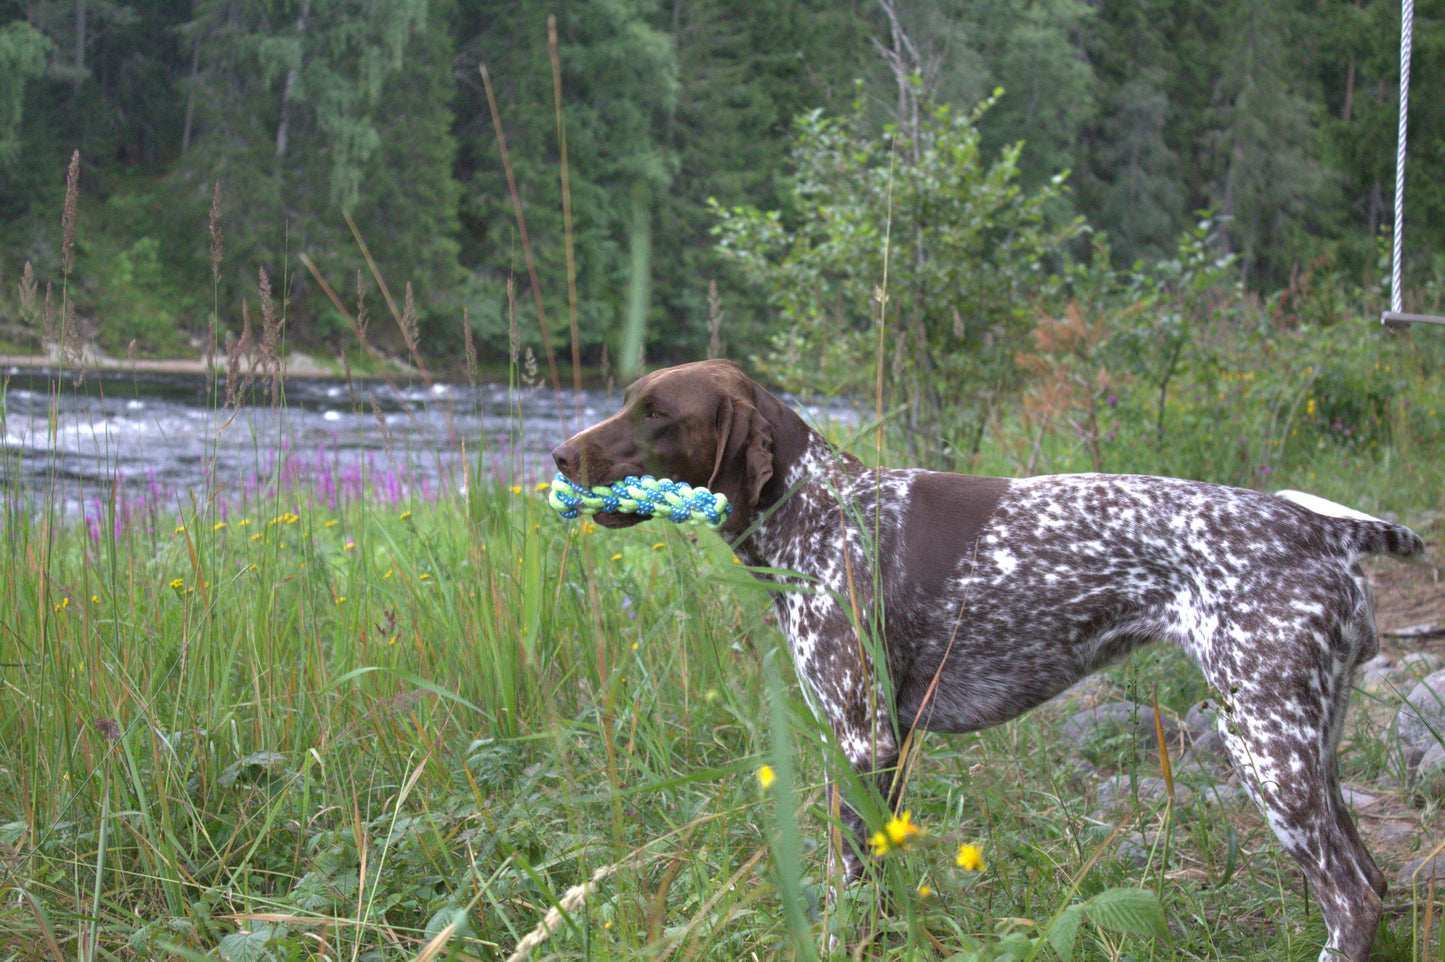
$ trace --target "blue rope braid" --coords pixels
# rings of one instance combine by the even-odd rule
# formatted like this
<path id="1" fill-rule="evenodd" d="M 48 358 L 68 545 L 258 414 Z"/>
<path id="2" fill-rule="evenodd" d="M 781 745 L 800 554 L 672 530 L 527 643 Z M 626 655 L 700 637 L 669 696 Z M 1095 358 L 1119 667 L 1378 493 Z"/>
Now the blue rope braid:
<path id="1" fill-rule="evenodd" d="M 658 517 L 678 523 L 701 524 L 714 529 L 720 527 L 728 517 L 731 507 L 725 495 L 683 483 L 649 476 L 625 478 L 610 485 L 586 488 L 572 482 L 559 473 L 552 482 L 547 502 L 565 519 L 576 518 L 580 512 L 628 513 Z"/>

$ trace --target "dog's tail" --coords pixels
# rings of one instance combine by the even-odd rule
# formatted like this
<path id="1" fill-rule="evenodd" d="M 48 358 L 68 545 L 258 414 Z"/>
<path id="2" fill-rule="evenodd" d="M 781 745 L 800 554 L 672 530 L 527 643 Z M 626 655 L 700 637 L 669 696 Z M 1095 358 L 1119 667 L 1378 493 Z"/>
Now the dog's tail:
<path id="1" fill-rule="evenodd" d="M 1426 550 L 1423 540 L 1408 527 L 1384 520 L 1305 492 L 1287 490 L 1276 492 L 1278 496 L 1335 521 L 1330 527 L 1356 556 L 1387 554 L 1401 561 L 1419 561 Z"/>

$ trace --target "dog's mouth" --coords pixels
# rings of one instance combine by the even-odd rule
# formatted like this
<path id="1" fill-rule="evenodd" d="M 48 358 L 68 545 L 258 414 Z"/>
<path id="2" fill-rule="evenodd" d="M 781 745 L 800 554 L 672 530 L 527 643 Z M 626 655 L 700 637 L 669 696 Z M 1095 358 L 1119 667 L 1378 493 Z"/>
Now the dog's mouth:
<path id="1" fill-rule="evenodd" d="M 612 529 L 621 529 L 631 527 L 649 519 L 650 515 L 631 513 L 601 511 L 588 515 L 593 522 L 605 528 Z M 586 482 L 576 477 L 571 477 L 569 473 L 564 473 L 572 483 L 585 487 L 590 487 L 596 484 L 611 484 L 613 481 L 595 482 Z"/>
<path id="2" fill-rule="evenodd" d="M 598 512 L 590 516 L 596 524 L 609 529 L 621 529 L 631 527 L 649 519 L 651 515 L 646 515 L 631 513 L 607 512 Z"/>

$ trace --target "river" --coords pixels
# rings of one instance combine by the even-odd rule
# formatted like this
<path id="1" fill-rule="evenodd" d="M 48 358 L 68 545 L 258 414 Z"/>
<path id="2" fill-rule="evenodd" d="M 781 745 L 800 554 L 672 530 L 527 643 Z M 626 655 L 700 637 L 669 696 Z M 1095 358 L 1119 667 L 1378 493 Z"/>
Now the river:
<path id="1" fill-rule="evenodd" d="M 551 448 L 579 428 L 615 412 L 620 394 L 606 391 L 558 392 L 546 386 L 288 379 L 274 404 L 267 383 L 257 382 L 250 402 L 226 406 L 224 378 L 146 373 L 87 372 L 78 383 L 61 372 L 13 368 L 0 371 L 3 400 L 0 404 L 0 488 L 9 502 L 95 518 L 111 500 L 148 511 L 185 510 L 202 499 L 224 511 L 258 498 L 298 490 L 332 505 L 360 498 L 395 502 L 457 491 L 478 474 L 488 483 L 532 485 L 552 477 Z"/>

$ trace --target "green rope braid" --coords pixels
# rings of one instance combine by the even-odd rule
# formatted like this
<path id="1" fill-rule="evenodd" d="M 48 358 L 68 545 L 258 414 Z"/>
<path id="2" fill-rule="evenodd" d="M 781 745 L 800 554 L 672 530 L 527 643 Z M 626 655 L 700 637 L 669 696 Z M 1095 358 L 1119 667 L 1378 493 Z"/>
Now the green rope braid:
<path id="1" fill-rule="evenodd" d="M 610 485 L 586 488 L 572 482 L 559 473 L 552 482 L 547 502 L 564 518 L 576 518 L 580 512 L 633 513 L 648 516 L 656 516 L 678 523 L 702 524 L 713 529 L 720 527 L 728 517 L 731 507 L 725 495 L 683 483 L 647 476 L 625 478 Z"/>

